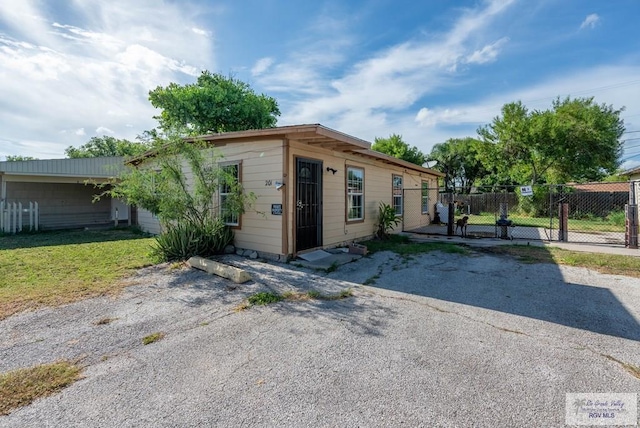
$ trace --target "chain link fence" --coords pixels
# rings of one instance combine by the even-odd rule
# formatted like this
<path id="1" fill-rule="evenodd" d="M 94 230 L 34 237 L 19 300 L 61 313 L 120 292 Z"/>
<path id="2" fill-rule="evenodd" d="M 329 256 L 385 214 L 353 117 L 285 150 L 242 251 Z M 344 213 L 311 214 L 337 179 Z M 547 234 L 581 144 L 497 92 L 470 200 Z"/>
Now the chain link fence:
<path id="1" fill-rule="evenodd" d="M 612 245 L 624 245 L 628 237 L 626 208 L 630 201 L 630 190 L 635 184 L 627 182 L 555 185 L 535 185 L 522 192 L 520 187 L 510 186 L 495 186 L 475 189 L 472 194 L 458 194 L 434 188 L 427 190 L 429 204 L 429 219 L 425 222 L 425 209 L 417 210 L 407 202 L 419 198 L 419 191 L 424 202 L 425 189 L 405 189 L 405 202 L 403 230 L 407 232 L 448 235 L 449 207 L 453 209 L 453 234 L 461 235 L 461 227 L 456 228 L 456 222 L 467 216 L 466 238 L 495 238 L 558 241 Z"/>

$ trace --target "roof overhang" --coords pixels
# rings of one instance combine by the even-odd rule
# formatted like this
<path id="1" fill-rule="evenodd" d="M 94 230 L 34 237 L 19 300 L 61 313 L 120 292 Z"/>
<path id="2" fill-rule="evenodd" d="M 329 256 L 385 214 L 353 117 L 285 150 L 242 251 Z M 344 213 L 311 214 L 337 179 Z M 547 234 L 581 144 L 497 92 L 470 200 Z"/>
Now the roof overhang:
<path id="1" fill-rule="evenodd" d="M 353 154 L 381 161 L 390 165 L 398 166 L 415 171 L 441 177 L 445 175 L 437 171 L 395 158 L 371 149 L 371 143 L 366 141 L 326 127 L 319 124 L 306 124 L 260 129 L 210 134 L 186 138 L 187 142 L 203 141 L 213 146 L 223 146 L 229 144 L 243 142 L 274 139 L 291 140 L 333 151 Z M 147 152 L 141 156 L 132 159 L 127 162 L 137 166 L 146 159 L 154 156 L 156 152 Z"/>

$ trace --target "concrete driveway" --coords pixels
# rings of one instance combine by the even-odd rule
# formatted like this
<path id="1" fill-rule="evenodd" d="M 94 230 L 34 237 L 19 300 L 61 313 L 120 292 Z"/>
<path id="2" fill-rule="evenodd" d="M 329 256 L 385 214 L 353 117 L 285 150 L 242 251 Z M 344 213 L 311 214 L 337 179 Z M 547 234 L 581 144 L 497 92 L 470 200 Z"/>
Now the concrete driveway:
<path id="1" fill-rule="evenodd" d="M 640 285 L 638 279 L 600 274 L 584 269 L 542 264 L 521 264 L 512 259 L 474 252 L 469 255 L 431 253 L 406 259 L 390 253 L 380 253 L 343 266 L 330 274 L 236 258 L 227 260 L 251 271 L 256 281 L 239 286 L 194 270 L 159 267 L 143 270 L 120 297 L 92 299 L 67 306 L 21 314 L 0 322 L 0 372 L 64 358 L 79 359 L 86 365 L 85 378 L 59 393 L 0 418 L 0 426 L 119 426 L 334 426 L 517 427 L 564 426 L 566 392 L 634 393 L 640 390 L 640 380 L 629 372 L 624 364 L 640 366 Z M 330 294 L 351 287 L 355 296 L 338 301 L 287 301 L 237 312 L 233 309 L 247 296 L 260 290 L 318 290 Z M 143 347 L 140 338 L 158 330 L 167 333 L 163 340 Z M 110 324 L 96 325 L 98 319 L 115 318 Z"/>

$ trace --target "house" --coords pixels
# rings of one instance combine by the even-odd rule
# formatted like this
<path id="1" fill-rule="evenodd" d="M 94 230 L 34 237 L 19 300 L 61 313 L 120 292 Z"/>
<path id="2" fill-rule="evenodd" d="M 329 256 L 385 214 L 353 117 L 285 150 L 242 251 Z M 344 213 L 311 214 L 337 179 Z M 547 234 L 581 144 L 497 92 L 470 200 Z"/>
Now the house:
<path id="1" fill-rule="evenodd" d="M 317 124 L 309 124 L 206 135 L 197 138 L 222 153 L 221 164 L 234 173 L 247 192 L 253 192 L 257 197 L 254 209 L 229 220 L 229 224 L 235 231 L 235 244 L 238 248 L 254 250 L 266 257 L 273 257 L 284 260 L 307 250 L 339 246 L 372 236 L 377 223 L 378 209 L 381 202 L 392 205 L 404 223 L 395 229 L 400 230 L 427 225 L 434 217 L 434 205 L 437 195 L 437 179 L 442 173 L 371 150 L 371 143 Z M 153 233 L 160 233 L 159 222 L 149 213 L 140 209 L 138 213 L 138 223 L 143 230 Z M 142 156 L 130 163 L 137 164 L 145 161 Z M 223 191 L 218 200 L 225 197 Z"/>
<path id="2" fill-rule="evenodd" d="M 640 166 L 639 166 L 632 168 L 625 171 L 620 175 L 622 175 L 629 178 L 630 181 L 640 181 Z"/>
<path id="3" fill-rule="evenodd" d="M 23 207 L 28 207 L 30 202 L 37 202 L 39 209 L 39 228 L 45 230 L 75 228 L 112 225 L 117 221 L 131 223 L 130 208 L 121 201 L 107 197 L 94 202 L 94 195 L 99 192 L 91 183 L 104 183 L 120 174 L 124 170 L 123 157 L 98 157 L 94 158 L 62 159 L 18 161 L 0 161 L 0 210 L 4 210 L 4 224 L 0 226 L 0 231 L 5 228 L 9 221 L 7 214 L 9 205 L 21 203 Z M 29 228 L 29 216 L 25 216 L 23 230 Z"/>

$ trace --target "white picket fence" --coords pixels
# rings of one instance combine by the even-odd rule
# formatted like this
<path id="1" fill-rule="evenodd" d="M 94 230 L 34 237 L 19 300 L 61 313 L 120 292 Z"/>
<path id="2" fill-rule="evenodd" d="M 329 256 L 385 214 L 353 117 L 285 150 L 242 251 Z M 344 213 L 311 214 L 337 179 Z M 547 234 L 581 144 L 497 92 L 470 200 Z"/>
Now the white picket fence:
<path id="1" fill-rule="evenodd" d="M 3 201 L 0 201 L 0 232 L 7 233 L 15 233 L 23 231 L 23 214 L 27 212 L 29 221 L 28 225 L 29 231 L 38 231 L 39 227 L 39 211 L 38 202 L 29 202 L 29 207 L 23 209 L 22 203 L 7 203 Z"/>

